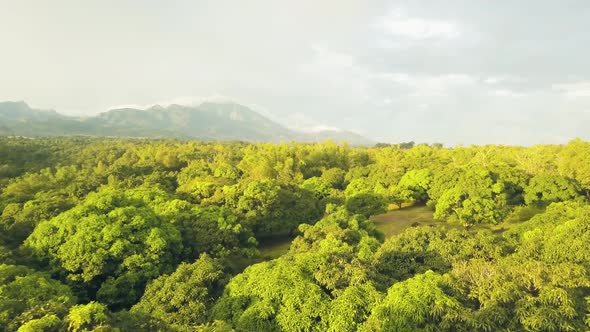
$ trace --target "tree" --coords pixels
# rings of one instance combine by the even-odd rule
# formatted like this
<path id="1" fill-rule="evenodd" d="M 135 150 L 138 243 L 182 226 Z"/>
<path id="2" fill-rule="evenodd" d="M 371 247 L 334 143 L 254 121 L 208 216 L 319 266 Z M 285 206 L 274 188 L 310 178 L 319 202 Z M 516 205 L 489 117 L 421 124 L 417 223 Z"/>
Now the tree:
<path id="1" fill-rule="evenodd" d="M 39 194 L 37 199 L 30 200 L 23 204 L 17 203 L 11 203 L 6 206 L 0 217 L 0 226 L 2 226 L 6 235 L 11 234 L 5 238 L 4 242 L 12 247 L 16 247 L 22 243 L 32 232 L 39 222 L 43 220 L 50 219 L 71 208 L 75 205 L 73 200 L 66 198 L 61 195 L 53 193 L 42 195 Z"/>
<path id="2" fill-rule="evenodd" d="M 237 214 L 244 216 L 252 226 L 255 234 L 259 236 L 264 236 L 282 234 L 288 234 L 301 223 L 312 223 L 321 217 L 323 210 L 322 206 L 310 191 L 293 187 L 283 187 L 275 181 L 267 180 L 249 182 L 242 193 L 238 190 L 228 195 L 228 205 L 234 208 Z M 236 195 L 235 199 L 230 196 Z"/>
<path id="3" fill-rule="evenodd" d="M 329 296 L 317 285 L 310 280 L 308 274 L 287 259 L 280 259 L 272 261 L 260 263 L 250 266 L 242 273 L 233 278 L 226 287 L 224 294 L 213 309 L 215 318 L 232 322 L 237 331 L 269 331 L 288 330 L 309 331 L 313 329 L 320 329 L 324 324 L 321 318 L 328 310 Z"/>
<path id="4" fill-rule="evenodd" d="M 478 169 L 470 169 L 461 174 L 455 186 L 445 192 L 437 201 L 434 217 L 438 219 L 447 218 L 454 215 L 461 223 L 467 226 L 479 223 L 491 223 L 495 224 L 501 221 L 507 213 L 506 202 L 506 196 L 504 193 L 504 183 L 496 178 L 494 174 L 486 170 Z"/>
<path id="5" fill-rule="evenodd" d="M 452 286 L 472 309 L 481 329 L 500 330 L 578 331 L 583 329 L 583 316 L 579 309 L 583 304 L 585 291 L 590 283 L 587 273 L 590 262 L 590 249 L 587 244 L 590 239 L 590 231 L 589 224 L 590 208 L 581 204 L 569 202 L 551 204 L 546 211 L 508 231 L 505 235 L 511 243 L 513 253 L 491 259 L 483 257 L 455 263 L 451 275 L 454 281 Z"/>
<path id="6" fill-rule="evenodd" d="M 95 302 L 91 302 L 87 304 L 73 306 L 70 310 L 68 315 L 65 320 L 66 320 L 69 331 L 106 331 L 110 324 L 109 323 L 110 317 L 106 305 Z"/>
<path id="7" fill-rule="evenodd" d="M 342 190 L 346 187 L 346 181 L 345 179 L 346 173 L 343 169 L 339 168 L 331 168 L 323 171 L 321 177 L 323 179 L 328 182 L 331 187 L 335 189 Z"/>
<path id="8" fill-rule="evenodd" d="M 251 227 L 248 223 L 242 224 L 236 214 L 226 207 L 195 205 L 183 200 L 173 199 L 158 205 L 157 213 L 171 221 L 180 232 L 183 244 L 183 257 L 187 260 L 191 261 L 198 258 L 200 254 L 205 253 L 217 257 L 224 257 L 231 254 L 238 253 L 249 254 L 257 243 L 253 238 Z"/>
<path id="9" fill-rule="evenodd" d="M 560 175 L 576 180 L 581 186 L 585 194 L 587 200 L 590 201 L 590 143 L 582 141 L 580 139 L 576 139 L 569 142 L 561 151 L 557 157 L 557 167 Z"/>
<path id="10" fill-rule="evenodd" d="M 356 178 L 350 181 L 346 188 L 344 192 L 347 198 L 351 197 L 355 195 L 364 193 L 368 193 L 372 192 L 375 187 L 374 183 L 373 183 L 367 178 L 362 177 L 360 178 Z"/>
<path id="11" fill-rule="evenodd" d="M 445 292 L 443 276 L 427 270 L 424 274 L 420 274 L 403 282 L 394 284 L 388 291 L 385 299 L 374 307 L 367 321 L 360 330 L 362 331 L 469 331 L 469 329 L 461 328 L 464 309 L 459 301 Z"/>
<path id="12" fill-rule="evenodd" d="M 464 171 L 460 168 L 451 167 L 447 167 L 439 170 L 433 173 L 432 179 L 427 194 L 430 200 L 428 206 L 432 205 L 434 207 L 443 194 L 454 187 L 458 182 Z"/>
<path id="13" fill-rule="evenodd" d="M 396 236 L 387 239 L 380 247 L 375 254 L 373 263 L 385 279 L 385 288 L 395 281 L 404 280 L 411 277 L 416 274 L 423 273 L 429 270 L 444 272 L 450 269 L 450 262 L 444 259 L 440 254 L 433 250 L 429 246 L 432 242 L 443 237 L 442 233 L 431 229 L 427 227 L 418 227 L 416 228 L 411 228 Z"/>
<path id="14" fill-rule="evenodd" d="M 397 145 L 358 148 L 331 142 L 316 144 L 268 144 L 70 137 L 66 138 L 0 138 L 0 264 L 0 313 L 0 331 L 255 331 L 583 331 L 589 324 L 590 210 L 583 196 L 590 191 L 590 143 L 574 139 L 570 144 L 523 147 L 493 145 L 445 148 L 420 144 L 404 149 Z M 367 217 L 384 211 L 388 202 L 403 206 L 404 202 L 426 203 L 443 222 L 410 228 L 387 239 Z M 270 235 L 297 235 L 280 257 L 257 264 L 271 254 L 258 257 L 257 242 Z M 233 269 L 237 275 L 231 277 L 225 272 Z M 498 223 L 492 226 L 477 223 Z"/>
<path id="15" fill-rule="evenodd" d="M 356 327 L 364 320 L 371 307 L 380 296 L 371 282 L 374 271 L 371 266 L 371 258 L 379 243 L 371 234 L 375 234 L 374 225 L 361 216 L 352 216 L 343 209 L 338 208 L 313 225 L 304 224 L 299 227 L 302 235 L 296 238 L 292 244 L 289 253 L 272 261 L 256 264 L 249 267 L 242 273 L 231 279 L 223 295 L 214 308 L 215 318 L 230 321 L 237 330 L 246 331 L 299 330 L 303 331 L 320 330 L 340 331 L 343 327 Z"/>
<path id="16" fill-rule="evenodd" d="M 411 170 L 405 173 L 398 184 L 398 187 L 404 197 L 410 198 L 418 202 L 425 203 L 428 199 L 428 190 L 430 187 L 430 183 L 432 180 L 432 176 L 430 171 L 426 169 L 422 169 L 420 170 Z"/>
<path id="17" fill-rule="evenodd" d="M 387 200 L 397 205 L 399 209 L 403 209 L 403 204 L 411 199 L 410 192 L 406 190 L 399 187 L 394 187 L 392 188 L 387 189 L 389 190 L 385 190 Z"/>
<path id="18" fill-rule="evenodd" d="M 309 191 L 314 193 L 315 197 L 318 199 L 323 199 L 329 197 L 332 190 L 332 184 L 327 180 L 321 177 L 312 177 L 307 179 L 301 184 L 301 188 Z"/>
<path id="19" fill-rule="evenodd" d="M 361 152 L 356 156 L 351 156 L 350 148 L 345 144 L 337 144 L 331 141 L 326 141 L 326 142 L 309 146 L 306 155 L 302 158 L 303 162 L 301 168 L 305 178 L 316 176 L 319 176 L 328 170 L 335 168 L 345 170 L 347 170 L 352 161 L 350 160 L 351 158 L 360 159 L 364 159 Z"/>
<path id="20" fill-rule="evenodd" d="M 47 332 L 57 332 L 63 329 L 63 322 L 60 318 L 53 314 L 49 314 L 37 319 L 33 319 L 25 323 L 18 328 L 17 332 L 36 332 L 40 331 Z"/>
<path id="21" fill-rule="evenodd" d="M 276 145 L 270 144 L 258 144 L 247 146 L 244 150 L 244 156 L 237 166 L 238 169 L 243 172 L 244 176 L 256 181 L 265 180 L 276 180 L 281 183 L 290 184 L 295 184 L 301 181 L 303 177 L 300 168 L 303 162 L 299 158 L 294 149 L 285 144 Z"/>
<path id="22" fill-rule="evenodd" d="M 558 176 L 544 175 L 538 175 L 530 179 L 528 186 L 525 189 L 525 193 L 524 198 L 527 205 L 531 205 L 539 207 L 544 207 L 553 202 L 559 202 L 580 199 L 580 187 L 576 182 L 569 179 Z"/>
<path id="23" fill-rule="evenodd" d="M 471 308 L 471 315 L 475 324 L 474 329 L 485 330 L 565 331 L 579 331 L 583 326 L 582 317 L 576 313 L 576 308 L 581 299 L 576 299 L 576 292 L 572 289 L 587 287 L 588 281 L 584 276 L 586 272 L 582 269 L 571 264 L 559 264 L 553 265 L 537 261 L 519 258 L 512 256 L 495 261 L 473 260 L 456 264 L 451 274 L 452 280 L 452 287 L 460 298 Z"/>
<path id="24" fill-rule="evenodd" d="M 27 327 L 30 331 L 33 326 L 55 327 L 61 324 L 61 319 L 66 315 L 69 308 L 76 303 L 76 298 L 68 286 L 62 284 L 58 281 L 51 279 L 48 274 L 34 271 L 24 266 L 9 265 L 1 264 L 0 269 L 0 326 L 4 327 L 6 331 L 15 331 L 22 325 L 34 320 Z"/>
<path id="25" fill-rule="evenodd" d="M 401 149 L 410 149 L 414 147 L 415 143 L 414 141 L 409 141 L 411 142 L 405 142 L 398 144 Z"/>
<path id="26" fill-rule="evenodd" d="M 370 282 L 364 284 L 356 285 L 345 288 L 330 304 L 327 315 L 327 331 L 337 332 L 344 331 L 357 331 L 361 325 L 370 314 L 372 308 L 381 301 L 382 295 Z"/>
<path id="27" fill-rule="evenodd" d="M 211 306 L 221 293 L 227 281 L 227 277 L 220 262 L 211 258 L 204 253 L 196 262 L 191 264 L 183 263 L 172 274 L 162 276 L 154 280 L 148 285 L 144 294 L 139 302 L 133 306 L 131 312 L 140 312 L 172 326 L 176 326 L 180 329 L 193 329 L 197 326 L 208 322 L 210 315 L 209 311 Z"/>
<path id="28" fill-rule="evenodd" d="M 387 206 L 387 202 L 383 196 L 378 194 L 372 193 L 359 193 L 347 199 L 346 204 L 346 209 L 350 212 L 356 214 L 360 214 L 366 217 L 371 217 L 369 216 L 385 212 Z"/>
<path id="29" fill-rule="evenodd" d="M 491 171 L 498 176 L 498 179 L 504 183 L 504 192 L 505 192 L 508 205 L 518 206 L 524 204 L 524 190 L 530 178 L 530 176 L 523 171 L 507 164 L 496 161 L 490 161 L 497 163 L 490 167 Z"/>
<path id="30" fill-rule="evenodd" d="M 50 220 L 40 223 L 25 243 L 25 247 L 32 251 L 33 255 L 42 262 L 48 262 L 51 270 L 66 276 L 68 280 L 81 284 L 88 290 L 97 289 L 96 298 L 114 308 L 130 305 L 138 299 L 147 281 L 171 269 L 182 250 L 180 232 L 167 220 L 156 213 L 150 205 L 155 205 L 161 199 L 165 199 L 165 195 L 162 191 L 141 189 L 125 191 L 121 191 L 111 188 L 105 188 L 101 192 L 89 195 L 82 204 Z"/>
<path id="31" fill-rule="evenodd" d="M 410 228 L 401 233 L 386 240 L 375 253 L 373 263 L 384 278 L 383 279 L 387 286 L 396 281 L 400 281 L 429 270 L 439 273 L 444 273 L 449 271 L 454 263 L 476 259 L 494 260 L 504 256 L 508 249 L 507 244 L 488 231 L 480 231 L 476 233 L 454 229 L 448 230 L 442 227 L 435 229 L 425 226 Z"/>

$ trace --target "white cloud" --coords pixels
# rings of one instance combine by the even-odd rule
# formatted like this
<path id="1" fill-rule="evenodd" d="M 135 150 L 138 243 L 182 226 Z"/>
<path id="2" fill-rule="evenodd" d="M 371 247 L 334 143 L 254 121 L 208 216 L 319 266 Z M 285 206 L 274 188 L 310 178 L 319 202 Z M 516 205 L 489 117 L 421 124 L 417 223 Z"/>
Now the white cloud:
<path id="1" fill-rule="evenodd" d="M 517 92 L 512 90 L 506 89 L 495 89 L 488 93 L 489 96 L 496 97 L 519 97 L 526 96 L 526 94 L 525 93 Z"/>
<path id="2" fill-rule="evenodd" d="M 365 100 L 369 99 L 368 92 L 370 87 L 367 86 L 369 75 L 368 69 L 364 66 L 356 61 L 354 56 L 346 53 L 335 51 L 323 46 L 313 45 L 312 49 L 314 53 L 311 61 L 298 65 L 298 72 L 304 74 L 307 87 L 313 93 L 321 92 L 325 96 L 329 96 L 343 98 L 361 99 Z"/>
<path id="3" fill-rule="evenodd" d="M 319 125 L 317 121 L 309 116 L 299 112 L 295 112 L 288 115 L 287 118 L 288 127 L 293 129 L 300 130 L 303 128 L 314 127 Z"/>
<path id="4" fill-rule="evenodd" d="M 419 40 L 428 39 L 449 39 L 454 38 L 460 35 L 459 27 L 455 23 L 439 20 L 408 16 L 400 10 L 394 10 L 387 16 L 379 20 L 376 26 L 389 34 L 401 37 Z"/>
<path id="5" fill-rule="evenodd" d="M 353 67 L 355 64 L 355 60 L 353 56 L 349 54 L 334 51 L 330 50 L 323 46 L 315 45 L 311 47 L 315 53 L 314 61 L 312 63 L 313 65 L 318 66 L 336 68 L 349 67 Z"/>
<path id="6" fill-rule="evenodd" d="M 319 125 L 317 126 L 301 128 L 297 130 L 307 133 L 316 133 L 324 131 L 334 131 L 339 132 L 344 131 L 340 128 L 331 126 Z"/>
<path id="7" fill-rule="evenodd" d="M 405 73 L 378 73 L 372 75 L 372 78 L 386 82 L 388 82 L 405 87 L 409 89 L 409 95 L 414 96 L 446 96 L 451 90 L 474 85 L 478 80 L 474 77 L 469 75 L 458 73 L 442 75 L 412 75 Z"/>
<path id="8" fill-rule="evenodd" d="M 158 105 L 165 106 L 175 104 L 187 106 L 197 106 L 201 104 L 209 102 L 214 103 L 230 103 L 235 102 L 233 98 L 224 95 L 216 94 L 212 94 L 214 95 L 204 97 L 196 96 L 190 96 L 180 97 L 168 100 L 158 102 L 154 103 Z"/>
<path id="9" fill-rule="evenodd" d="M 523 82 L 523 78 L 517 76 L 509 75 L 501 75 L 499 76 L 490 76 L 483 78 L 482 82 L 486 84 L 494 85 L 495 84 L 510 83 L 514 83 Z"/>
<path id="10" fill-rule="evenodd" d="M 585 97 L 590 97 L 590 81 L 579 81 L 581 82 L 571 83 L 556 84 L 552 85 L 552 89 L 560 93 L 566 97 L 570 98 Z"/>
<path id="11" fill-rule="evenodd" d="M 342 129 L 337 127 L 322 124 L 308 115 L 306 115 L 300 112 L 295 112 L 287 116 L 286 123 L 289 128 L 299 131 L 309 133 L 314 133 L 322 131 L 342 131 Z"/>
<path id="12" fill-rule="evenodd" d="M 174 98 L 166 100 L 162 100 L 151 103 L 145 104 L 123 104 L 109 107 L 108 109 L 132 108 L 139 109 L 146 109 L 157 105 L 165 107 L 172 105 L 194 106 L 198 106 L 202 104 L 207 102 L 216 103 L 230 103 L 234 102 L 238 103 L 233 98 L 226 96 L 218 94 L 214 94 L 206 97 L 194 96 L 186 96 Z"/>

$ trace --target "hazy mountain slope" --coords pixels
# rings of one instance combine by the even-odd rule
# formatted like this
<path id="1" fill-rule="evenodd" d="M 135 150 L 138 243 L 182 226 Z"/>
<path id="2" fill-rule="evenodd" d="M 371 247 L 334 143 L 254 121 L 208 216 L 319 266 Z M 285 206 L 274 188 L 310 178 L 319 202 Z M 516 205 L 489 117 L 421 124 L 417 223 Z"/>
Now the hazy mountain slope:
<path id="1" fill-rule="evenodd" d="M 47 121 L 57 119 L 63 119 L 66 117 L 62 115 L 53 110 L 38 110 L 30 108 L 25 102 L 19 101 L 15 102 L 9 101 L 7 102 L 0 102 L 0 120 L 5 121 L 25 121 L 30 120 Z"/>
<path id="2" fill-rule="evenodd" d="M 85 134 L 91 130 L 88 126 L 81 122 L 76 118 L 64 116 L 52 110 L 39 110 L 30 108 L 25 102 L 0 102 L 0 135 L 40 136 L 77 135 Z"/>
<path id="3" fill-rule="evenodd" d="M 0 102 L 0 135 L 39 136 L 56 136 L 79 135 L 135 137 L 168 137 L 207 140 L 236 140 L 262 142 L 300 141 L 304 142 L 321 141 L 328 139 L 347 142 L 357 145 L 368 145 L 374 142 L 354 133 L 345 131 L 322 131 L 311 134 L 294 131 L 279 124 L 242 105 L 234 103 L 204 103 L 198 106 L 171 105 L 166 107 L 157 105 L 144 110 L 132 108 L 124 108 L 111 110 L 93 117 L 81 118 L 65 116 L 53 111 L 32 110 L 25 102 Z"/>
<path id="4" fill-rule="evenodd" d="M 286 140 L 293 136 L 287 129 L 278 124 L 243 106 L 233 103 L 216 104 L 212 103 L 205 103 L 195 107 L 190 107 L 178 105 L 171 105 L 167 107 L 155 106 L 145 110 L 125 108 L 108 111 L 88 120 L 95 125 L 110 129 L 115 133 L 121 133 L 130 130 L 143 132 L 148 136 L 158 135 L 196 138 L 205 139 L 260 141 L 273 141 Z"/>

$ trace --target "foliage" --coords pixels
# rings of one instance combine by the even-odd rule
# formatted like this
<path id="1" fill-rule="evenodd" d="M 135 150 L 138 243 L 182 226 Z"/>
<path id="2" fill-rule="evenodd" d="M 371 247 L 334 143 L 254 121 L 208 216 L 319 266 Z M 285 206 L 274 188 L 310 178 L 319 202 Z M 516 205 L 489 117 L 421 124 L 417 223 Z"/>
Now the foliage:
<path id="1" fill-rule="evenodd" d="M 363 327 L 363 331 L 450 331 L 465 330 L 461 328 L 456 329 L 464 314 L 461 303 L 452 296 L 446 293 L 442 284 L 443 277 L 431 271 L 427 271 L 423 274 L 419 274 L 414 277 L 403 282 L 394 284 L 388 291 L 386 298 L 372 310 L 371 315 Z"/>
<path id="2" fill-rule="evenodd" d="M 505 185 L 501 180 L 497 179 L 496 175 L 486 170 L 480 169 L 469 169 L 460 173 L 457 181 L 452 188 L 448 189 L 441 195 L 436 204 L 435 218 L 444 218 L 452 216 L 456 217 L 462 224 L 469 225 L 479 223 L 498 223 L 507 215 L 506 202 Z"/>
<path id="3" fill-rule="evenodd" d="M 580 197 L 580 189 L 577 183 L 569 179 L 558 176 L 544 175 L 539 175 L 530 179 L 528 186 L 525 189 L 524 199 L 526 204 L 539 207 L 544 207 L 554 202 L 562 202 L 564 201 L 575 200 Z"/>
<path id="4" fill-rule="evenodd" d="M 141 312 L 172 326 L 189 327 L 193 328 L 208 321 L 210 307 L 221 293 L 226 282 L 226 276 L 223 272 L 223 266 L 217 261 L 204 254 L 194 263 L 190 264 L 182 263 L 172 274 L 159 277 L 151 282 L 139 302 L 132 308 L 131 312 Z"/>
<path id="5" fill-rule="evenodd" d="M 48 274 L 34 271 L 24 266 L 9 265 L 1 264 L 0 269 L 0 325 L 7 331 L 15 331 L 22 325 L 28 323 L 24 330 L 40 327 L 54 328 L 60 324 L 61 320 L 66 314 L 69 307 L 76 303 L 76 298 L 68 286 L 50 278 Z"/>
<path id="6" fill-rule="evenodd" d="M 66 320 L 68 326 L 68 330 L 73 331 L 94 331 L 105 330 L 100 328 L 106 328 L 109 320 L 108 310 L 104 304 L 95 302 L 91 302 L 84 305 L 77 305 L 71 308 L 67 317 Z"/>
<path id="7" fill-rule="evenodd" d="M 374 193 L 359 193 L 347 199 L 346 203 L 346 207 L 349 212 L 356 214 L 360 214 L 366 217 L 377 214 L 385 212 L 387 203 L 386 199 L 382 195 Z"/>
<path id="8" fill-rule="evenodd" d="M 25 244 L 35 257 L 48 264 L 52 271 L 66 275 L 68 280 L 85 285 L 88 289 L 97 289 L 96 298 L 114 307 L 130 305 L 139 297 L 147 281 L 171 269 L 182 249 L 180 235 L 177 229 L 168 221 L 155 212 L 153 206 L 165 198 L 165 193 L 151 189 L 140 189 L 123 192 L 110 188 L 105 188 L 98 193 L 89 195 L 82 204 L 48 221 L 42 222 L 28 239 Z"/>
<path id="9" fill-rule="evenodd" d="M 412 199 L 416 201 L 424 203 L 428 201 L 428 189 L 429 191 L 432 176 L 431 172 L 427 169 L 423 169 L 419 170 L 411 170 L 405 173 L 403 177 L 400 180 L 398 186 L 402 196 L 405 200 Z"/>
<path id="10" fill-rule="evenodd" d="M 365 148 L 327 142 L 319 144 L 284 144 L 72 137 L 37 139 L 0 137 L 0 326 L 0 331 L 467 331 L 581 331 L 590 326 L 590 194 L 590 143 L 576 139 L 566 145 L 444 147 L 410 142 Z M 385 235 L 378 232 L 372 220 L 397 231 Z M 399 216 L 417 209 L 422 217 L 399 220 Z M 393 203 L 403 210 L 375 217 Z M 286 249 L 268 254 L 272 243 Z"/>

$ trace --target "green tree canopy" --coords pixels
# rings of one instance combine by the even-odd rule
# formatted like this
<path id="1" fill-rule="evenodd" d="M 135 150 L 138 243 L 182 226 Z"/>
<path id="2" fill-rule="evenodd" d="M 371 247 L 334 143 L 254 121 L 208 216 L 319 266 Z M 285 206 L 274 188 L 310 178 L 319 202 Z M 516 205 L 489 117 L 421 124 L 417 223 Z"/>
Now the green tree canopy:
<path id="1" fill-rule="evenodd" d="M 385 212 L 387 207 L 387 200 L 383 195 L 374 193 L 359 193 L 347 199 L 345 205 L 348 211 L 354 214 L 359 214 L 368 217 L 381 213 Z"/>
<path id="2" fill-rule="evenodd" d="M 140 312 L 172 326 L 188 329 L 208 322 L 210 318 L 210 307 L 221 293 L 227 281 L 227 277 L 223 271 L 223 267 L 221 263 L 204 254 L 193 264 L 182 263 L 172 274 L 162 276 L 154 280 L 148 285 L 144 294 L 139 302 L 132 308 L 131 312 Z"/>
<path id="3" fill-rule="evenodd" d="M 97 289 L 97 299 L 114 307 L 128 305 L 135 302 L 140 296 L 147 281 L 171 269 L 177 260 L 182 249 L 181 238 L 178 230 L 165 218 L 157 214 L 153 207 L 166 198 L 165 193 L 156 190 L 144 189 L 121 191 L 111 188 L 106 188 L 98 193 L 89 195 L 82 204 L 50 220 L 40 223 L 31 236 L 26 240 L 25 245 L 40 262 L 47 262 L 54 272 L 62 273 L 71 281 L 82 284 L 89 289 Z"/>
<path id="4" fill-rule="evenodd" d="M 436 203 L 436 209 L 433 217 L 440 219 L 447 218 L 451 216 L 456 217 L 462 224 L 469 225 L 479 223 L 498 223 L 506 216 L 507 212 L 505 186 L 503 182 L 497 178 L 495 174 L 483 169 L 469 169 L 462 172 L 454 186 L 443 193 Z"/>
<path id="5" fill-rule="evenodd" d="M 544 175 L 538 175 L 530 179 L 528 186 L 525 189 L 524 199 L 526 204 L 540 207 L 544 207 L 554 202 L 562 202 L 564 201 L 580 199 L 580 186 L 574 181 L 560 176 Z"/>
<path id="6" fill-rule="evenodd" d="M 22 325 L 27 324 L 23 331 L 31 331 L 34 326 L 40 327 L 55 328 L 61 326 L 61 320 L 67 313 L 69 308 L 76 303 L 76 298 L 70 288 L 56 280 L 51 279 L 48 274 L 34 271 L 24 266 L 9 265 L 1 264 L 0 269 L 0 331 L 15 331 Z"/>

